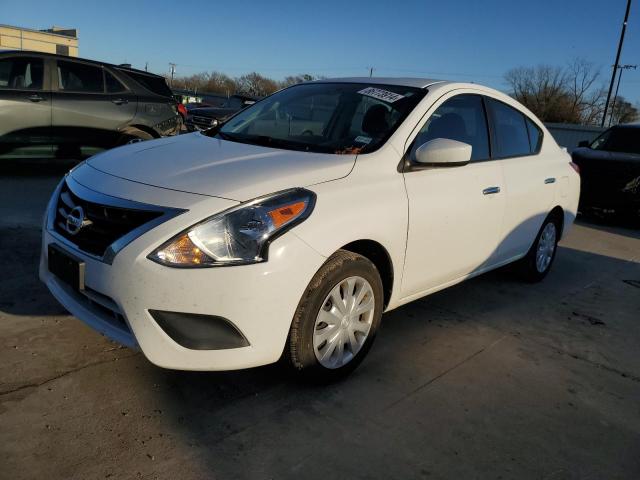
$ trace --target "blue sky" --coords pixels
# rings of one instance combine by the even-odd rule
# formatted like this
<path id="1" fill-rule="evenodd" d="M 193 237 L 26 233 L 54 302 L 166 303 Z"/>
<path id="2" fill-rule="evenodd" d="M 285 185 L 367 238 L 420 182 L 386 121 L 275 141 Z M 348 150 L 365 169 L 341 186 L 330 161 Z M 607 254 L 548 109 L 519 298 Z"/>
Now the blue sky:
<path id="1" fill-rule="evenodd" d="M 601 83 L 608 85 L 626 0 L 571 0 L 397 1 L 391 2 L 350 0 L 237 2 L 191 1 L 68 1 L 0 0 L 1 22 L 37 29 L 58 25 L 78 28 L 81 56 L 116 63 L 128 62 L 142 69 L 149 62 L 149 70 L 159 73 L 168 72 L 170 62 L 177 63 L 177 75 L 186 75 L 202 71 L 219 70 L 234 76 L 253 71 L 277 78 L 296 73 L 308 73 L 326 76 L 367 75 L 369 67 L 374 67 L 374 76 L 430 76 L 483 83 L 504 90 L 503 75 L 509 68 L 541 64 L 563 65 L 575 57 L 583 57 L 602 69 Z M 634 0 L 621 63 L 640 64 L 640 0 Z M 640 101 L 640 70 L 625 72 L 620 94 L 635 102 Z"/>

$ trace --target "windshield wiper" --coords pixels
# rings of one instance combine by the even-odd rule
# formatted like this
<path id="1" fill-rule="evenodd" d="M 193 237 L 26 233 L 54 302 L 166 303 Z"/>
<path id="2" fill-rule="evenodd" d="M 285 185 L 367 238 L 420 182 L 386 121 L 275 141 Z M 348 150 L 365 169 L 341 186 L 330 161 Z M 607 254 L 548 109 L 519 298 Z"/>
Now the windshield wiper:
<path id="1" fill-rule="evenodd" d="M 237 137 L 234 136 L 224 132 L 218 131 L 215 136 L 219 136 L 221 139 L 226 140 L 234 141 L 238 141 Z"/>

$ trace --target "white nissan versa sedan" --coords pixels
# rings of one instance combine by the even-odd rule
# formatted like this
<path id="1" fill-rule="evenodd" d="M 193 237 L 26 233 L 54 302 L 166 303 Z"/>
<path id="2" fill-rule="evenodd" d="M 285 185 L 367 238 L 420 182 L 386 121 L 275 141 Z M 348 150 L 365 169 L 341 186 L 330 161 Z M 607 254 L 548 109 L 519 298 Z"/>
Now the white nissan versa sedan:
<path id="1" fill-rule="evenodd" d="M 383 312 L 516 260 L 526 280 L 541 280 L 551 268 L 559 238 L 570 227 L 576 215 L 580 181 L 575 165 L 533 114 L 508 96 L 479 85 L 421 79 L 352 78 L 315 81 L 287 88 L 247 108 L 213 130 L 125 146 L 92 157 L 66 175 L 51 198 L 44 225 L 40 275 L 54 296 L 74 315 L 107 336 L 129 346 L 138 346 L 150 361 L 162 367 L 189 370 L 230 370 L 272 363 L 284 356 L 295 369 L 328 378 L 351 371 L 366 355 L 378 330 Z"/>

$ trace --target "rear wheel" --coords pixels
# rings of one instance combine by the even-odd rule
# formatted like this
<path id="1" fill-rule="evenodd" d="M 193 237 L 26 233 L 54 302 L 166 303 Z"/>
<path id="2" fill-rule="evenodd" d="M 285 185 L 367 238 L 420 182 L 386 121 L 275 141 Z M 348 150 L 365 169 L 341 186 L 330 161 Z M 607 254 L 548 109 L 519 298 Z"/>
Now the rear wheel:
<path id="1" fill-rule="evenodd" d="M 286 356 L 293 368 L 307 376 L 325 380 L 338 378 L 352 371 L 365 357 L 373 342 L 381 320 L 383 305 L 383 289 L 380 276 L 374 264 L 363 256 L 346 251 L 340 250 L 327 261 L 316 274 L 305 291 L 294 316 L 286 350 Z"/>
<path id="2" fill-rule="evenodd" d="M 526 256 L 520 262 L 520 270 L 523 277 L 526 281 L 533 282 L 541 281 L 548 273 L 555 257 L 560 234 L 560 222 L 557 216 L 549 216 L 543 224 L 532 246 Z"/>

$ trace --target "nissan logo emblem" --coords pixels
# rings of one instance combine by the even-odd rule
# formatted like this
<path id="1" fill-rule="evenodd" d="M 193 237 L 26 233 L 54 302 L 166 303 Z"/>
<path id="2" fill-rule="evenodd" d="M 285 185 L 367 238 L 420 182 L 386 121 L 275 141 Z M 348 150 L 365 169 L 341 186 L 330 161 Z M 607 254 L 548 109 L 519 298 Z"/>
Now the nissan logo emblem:
<path id="1" fill-rule="evenodd" d="M 75 235 L 84 227 L 92 223 L 90 220 L 85 219 L 84 209 L 80 206 L 75 206 L 68 214 L 66 220 L 66 228 L 67 232 L 71 235 Z"/>

